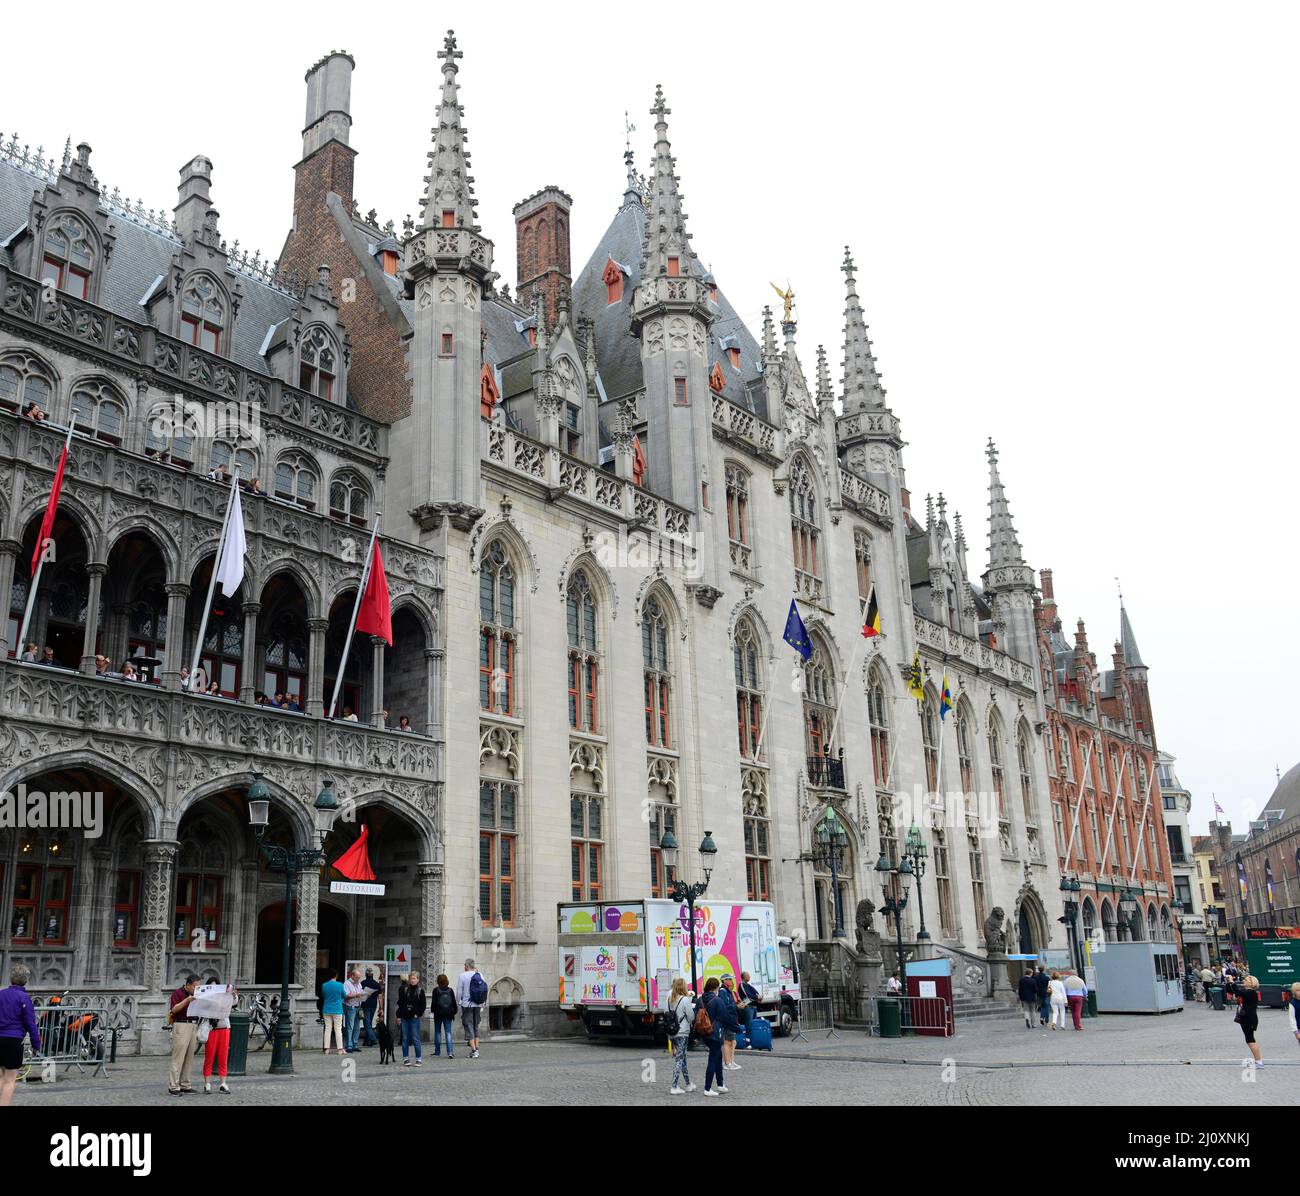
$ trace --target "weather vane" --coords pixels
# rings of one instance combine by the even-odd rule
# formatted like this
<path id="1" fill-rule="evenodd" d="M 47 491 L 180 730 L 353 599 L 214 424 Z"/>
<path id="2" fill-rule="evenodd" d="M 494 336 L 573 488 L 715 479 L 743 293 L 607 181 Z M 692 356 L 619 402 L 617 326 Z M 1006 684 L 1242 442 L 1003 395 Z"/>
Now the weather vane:
<path id="1" fill-rule="evenodd" d="M 793 306 L 795 294 L 787 280 L 787 286 L 784 290 L 774 283 L 771 284 L 773 288 L 782 299 L 784 303 L 784 308 L 783 323 L 793 323 Z"/>
<path id="2" fill-rule="evenodd" d="M 630 152 L 630 135 L 636 131 L 636 125 L 628 119 L 629 114 L 626 109 L 624 114 L 625 120 L 625 148 Z"/>

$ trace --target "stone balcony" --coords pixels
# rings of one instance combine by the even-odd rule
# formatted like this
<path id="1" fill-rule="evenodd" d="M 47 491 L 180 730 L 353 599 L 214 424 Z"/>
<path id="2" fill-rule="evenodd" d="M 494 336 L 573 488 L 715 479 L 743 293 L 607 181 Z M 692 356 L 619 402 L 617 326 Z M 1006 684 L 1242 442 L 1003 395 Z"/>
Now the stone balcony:
<path id="1" fill-rule="evenodd" d="M 726 442 L 731 443 L 772 464 L 779 463 L 778 444 L 779 433 L 777 428 L 720 395 L 714 394 L 712 398 L 712 423 L 714 435 Z"/>
<path id="2" fill-rule="evenodd" d="M 1033 670 L 1031 666 L 1011 656 L 941 624 L 914 614 L 914 625 L 917 641 L 923 650 L 928 647 L 944 654 L 946 658 L 960 660 L 978 670 L 995 676 L 1006 682 L 1032 691 L 1034 684 Z"/>

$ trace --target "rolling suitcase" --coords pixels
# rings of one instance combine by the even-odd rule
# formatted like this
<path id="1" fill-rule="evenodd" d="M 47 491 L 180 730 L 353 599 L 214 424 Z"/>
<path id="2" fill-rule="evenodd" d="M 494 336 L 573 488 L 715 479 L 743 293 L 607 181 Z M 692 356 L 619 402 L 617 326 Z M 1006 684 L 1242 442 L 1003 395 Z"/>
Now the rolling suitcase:
<path id="1" fill-rule="evenodd" d="M 772 1028 L 771 1023 L 764 1019 L 755 1017 L 749 1029 L 750 1049 L 772 1051 L 773 1041 Z"/>

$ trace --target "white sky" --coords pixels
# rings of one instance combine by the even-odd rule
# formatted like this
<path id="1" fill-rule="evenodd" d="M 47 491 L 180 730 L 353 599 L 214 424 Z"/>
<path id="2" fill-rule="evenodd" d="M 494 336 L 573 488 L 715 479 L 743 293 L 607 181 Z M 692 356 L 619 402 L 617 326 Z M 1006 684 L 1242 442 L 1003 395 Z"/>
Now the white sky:
<path id="1" fill-rule="evenodd" d="M 1300 673 L 1296 552 L 1283 534 L 1300 440 L 1294 361 L 1300 269 L 1300 180 L 1295 149 L 1300 8 L 1289 4 L 895 5 L 524 5 L 499 1 L 455 22 L 480 219 L 514 288 L 513 203 L 551 182 L 574 196 L 572 240 L 576 274 L 620 202 L 624 110 L 630 110 L 640 168 L 649 165 L 654 84 L 662 82 L 694 246 L 755 332 L 773 281 L 794 284 L 805 372 L 813 376 L 816 343 L 826 342 L 840 382 L 844 244 L 850 244 L 888 398 L 911 441 L 904 457 L 916 507 L 940 489 L 964 515 L 975 576 L 986 566 L 986 439 L 992 434 L 1028 563 L 1051 567 L 1067 635 L 1080 614 L 1103 663 L 1118 632 L 1117 575 L 1151 676 L 1158 737 L 1194 796 L 1193 828 L 1204 829 L 1214 792 L 1238 830 L 1260 810 L 1282 771 L 1300 759 L 1294 692 Z M 333 47 L 351 51 L 358 202 L 387 220 L 417 213 L 448 17 L 384 3 L 226 4 L 215 14 L 183 5 L 63 6 L 51 44 L 48 9 L 27 5 L 6 14 L 0 124 L 34 147 L 89 140 L 100 182 L 172 208 L 179 166 L 198 152 L 211 156 L 223 236 L 275 256 L 288 226 L 309 66 Z M 40 46 L 57 45 L 57 76 Z"/>

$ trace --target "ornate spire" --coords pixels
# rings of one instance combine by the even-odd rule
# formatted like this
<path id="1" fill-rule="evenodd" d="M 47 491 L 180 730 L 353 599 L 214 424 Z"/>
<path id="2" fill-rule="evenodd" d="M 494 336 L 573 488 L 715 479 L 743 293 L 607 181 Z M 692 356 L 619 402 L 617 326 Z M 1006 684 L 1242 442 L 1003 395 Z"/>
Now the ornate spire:
<path id="1" fill-rule="evenodd" d="M 819 404 L 832 403 L 834 399 L 826 351 L 824 345 L 817 345 L 817 397 Z"/>
<path id="2" fill-rule="evenodd" d="M 990 570 L 1011 566 L 1025 566 L 1022 550 L 1012 522 L 1008 503 L 997 466 L 998 456 L 995 444 L 990 437 L 986 450 L 990 467 Z"/>
<path id="3" fill-rule="evenodd" d="M 845 332 L 843 370 L 844 412 L 848 413 L 868 409 L 878 409 L 885 407 L 885 393 L 875 363 L 865 318 L 856 289 L 855 266 L 847 245 L 842 269 L 846 276 Z"/>
<path id="4" fill-rule="evenodd" d="M 1121 629 L 1120 646 L 1125 666 L 1129 668 L 1145 668 L 1123 600 L 1121 594 Z"/>
<path id="5" fill-rule="evenodd" d="M 763 354 L 765 361 L 770 358 L 777 358 L 778 352 L 775 335 L 773 315 L 770 306 L 765 306 L 763 310 Z"/>
<path id="6" fill-rule="evenodd" d="M 443 84 L 437 124 L 432 130 L 433 148 L 428 152 L 429 172 L 425 179 L 426 189 L 423 204 L 423 228 L 451 227 L 478 230 L 472 177 L 468 172 L 470 153 L 465 147 L 468 135 L 462 125 L 463 109 L 458 100 L 457 61 L 464 53 L 458 50 L 454 32 L 449 30 L 441 53 Z"/>
<path id="7" fill-rule="evenodd" d="M 622 207 L 639 206 L 643 205 L 643 197 L 642 182 L 635 168 L 634 154 L 630 146 L 625 151 L 623 156 L 625 165 L 626 181 Z"/>
<path id="8" fill-rule="evenodd" d="M 677 258 L 677 271 L 682 276 L 689 275 L 694 256 L 685 227 L 685 217 L 682 207 L 683 196 L 678 191 L 679 181 L 675 173 L 666 118 L 672 111 L 666 107 L 662 88 L 660 84 L 656 89 L 655 106 L 650 110 L 656 119 L 656 140 L 650 198 L 646 219 L 646 232 L 641 271 L 642 279 L 669 275 L 669 258 Z"/>

